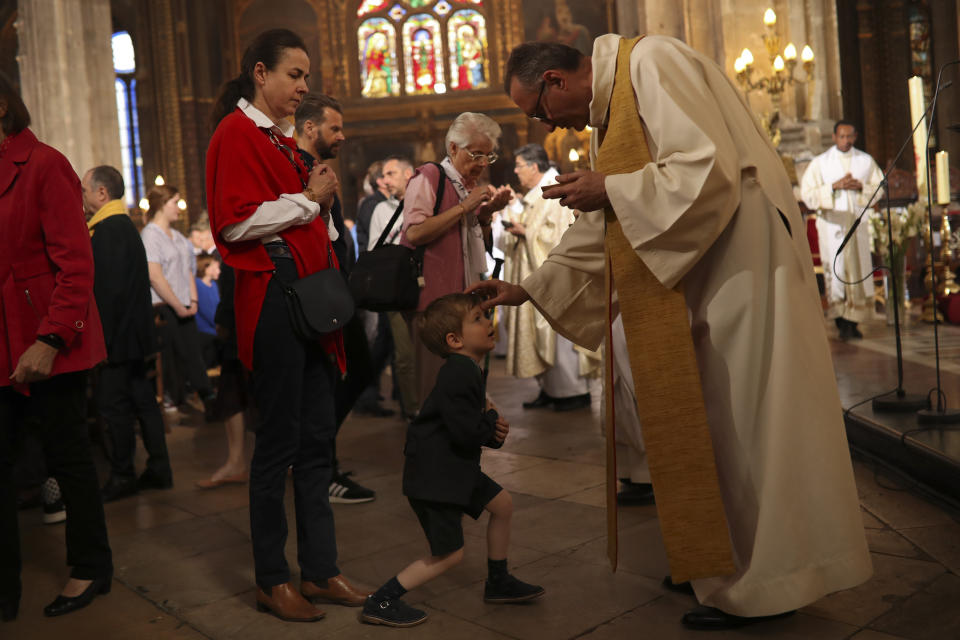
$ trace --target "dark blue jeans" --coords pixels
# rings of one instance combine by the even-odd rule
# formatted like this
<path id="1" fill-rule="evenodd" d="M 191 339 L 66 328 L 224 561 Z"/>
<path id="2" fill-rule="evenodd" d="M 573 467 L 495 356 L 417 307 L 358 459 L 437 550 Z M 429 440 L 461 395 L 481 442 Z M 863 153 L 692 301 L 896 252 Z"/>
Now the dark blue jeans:
<path id="1" fill-rule="evenodd" d="M 302 579 L 321 582 L 339 574 L 333 515 L 329 502 L 328 488 L 331 479 L 333 442 L 336 433 L 334 387 L 338 374 L 328 355 L 316 344 L 303 342 L 293 332 L 282 290 L 276 281 L 270 281 L 255 333 L 253 368 L 253 395 L 260 416 L 250 474 L 250 518 L 257 584 L 264 589 L 290 581 L 290 572 L 283 552 L 288 532 L 284 504 L 284 493 L 288 468 L 292 464 L 299 562 Z M 297 272 L 293 260 L 277 258 L 279 276 L 285 281 L 297 280 Z"/>

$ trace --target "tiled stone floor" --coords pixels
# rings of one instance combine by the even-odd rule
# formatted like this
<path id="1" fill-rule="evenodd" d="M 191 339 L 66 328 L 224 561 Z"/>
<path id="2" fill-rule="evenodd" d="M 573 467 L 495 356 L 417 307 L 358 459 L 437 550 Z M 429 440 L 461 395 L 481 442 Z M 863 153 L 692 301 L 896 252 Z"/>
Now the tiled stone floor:
<path id="1" fill-rule="evenodd" d="M 221 428 L 187 415 L 168 437 L 177 486 L 171 491 L 145 493 L 106 506 L 116 571 L 112 592 L 84 610 L 59 619 L 42 618 L 41 609 L 57 592 L 65 577 L 63 526 L 44 526 L 36 509 L 20 514 L 24 551 L 24 596 L 18 621 L 0 625 L 2 640 L 43 638 L 96 639 L 210 638 L 253 639 L 333 637 L 338 638 L 548 639 L 563 638 L 669 640 L 704 636 L 682 628 L 678 620 L 694 601 L 660 588 L 667 568 L 653 506 L 621 509 L 619 570 L 612 574 L 605 556 L 603 497 L 603 454 L 598 407 L 571 413 L 523 412 L 521 402 L 535 395 L 535 382 L 507 379 L 496 361 L 488 389 L 512 423 L 511 436 L 503 450 L 484 453 L 484 469 L 514 493 L 516 507 L 510 563 L 519 577 L 545 585 L 547 596 L 527 606 L 489 606 L 481 601 L 485 563 L 483 522 L 466 521 L 467 557 L 462 566 L 408 595 L 409 601 L 428 610 L 431 620 L 413 629 L 397 630 L 358 624 L 355 609 L 326 606 L 327 619 L 314 624 L 285 623 L 255 611 L 246 486 L 199 492 L 192 485 L 220 463 L 224 446 Z M 960 638 L 960 520 L 956 514 L 910 493 L 881 471 L 858 460 L 855 465 L 863 518 L 875 565 L 875 576 L 861 587 L 824 598 L 791 617 L 737 631 L 706 634 L 711 638 L 769 638 L 825 640 L 939 640 Z M 358 480 L 378 491 L 377 501 L 363 505 L 335 505 L 341 569 L 354 581 L 373 587 L 427 549 L 415 518 L 399 491 L 404 427 L 398 419 L 349 418 L 338 444 L 344 468 L 353 470 Z M 295 567 L 296 544 L 289 540 L 287 558 Z"/>

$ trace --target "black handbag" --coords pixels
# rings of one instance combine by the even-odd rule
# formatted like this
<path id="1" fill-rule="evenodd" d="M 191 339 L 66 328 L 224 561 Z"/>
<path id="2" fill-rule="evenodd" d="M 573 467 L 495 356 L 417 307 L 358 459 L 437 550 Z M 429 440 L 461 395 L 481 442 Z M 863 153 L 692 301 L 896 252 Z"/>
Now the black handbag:
<path id="1" fill-rule="evenodd" d="M 354 315 L 355 309 L 354 301 L 346 282 L 338 269 L 330 267 L 291 282 L 283 282 L 274 270 L 274 277 L 284 292 L 293 331 L 304 341 L 318 341 L 323 335 L 344 327 Z M 331 250 L 328 244 L 328 264 L 332 264 Z"/>
<path id="2" fill-rule="evenodd" d="M 399 245 L 385 244 L 386 239 L 402 212 L 404 205 L 402 200 L 372 250 L 361 253 L 350 274 L 349 285 L 357 306 L 374 312 L 415 310 L 418 305 L 420 292 L 424 285 L 422 270 L 425 246 L 412 249 Z M 445 189 L 446 175 L 439 163 L 432 163 L 439 169 L 439 181 L 433 215 L 438 215 Z"/>
<path id="3" fill-rule="evenodd" d="M 292 282 L 285 282 L 279 278 L 276 269 L 272 274 L 284 292 L 292 328 L 297 336 L 306 341 L 318 341 L 323 335 L 344 327 L 354 315 L 355 305 L 349 288 L 339 269 L 329 267 Z M 293 150 L 281 143 L 272 130 L 262 129 L 274 145 L 287 159 L 297 174 L 303 187 L 308 186 L 294 159 Z M 328 266 L 333 264 L 331 241 L 328 245 Z"/>

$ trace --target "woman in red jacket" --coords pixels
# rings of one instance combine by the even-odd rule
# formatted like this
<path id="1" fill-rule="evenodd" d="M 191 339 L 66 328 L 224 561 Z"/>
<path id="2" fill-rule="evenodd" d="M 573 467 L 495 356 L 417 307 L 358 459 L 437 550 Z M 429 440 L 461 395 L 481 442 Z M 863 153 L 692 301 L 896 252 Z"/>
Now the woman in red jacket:
<path id="1" fill-rule="evenodd" d="M 19 541 L 15 492 L 11 471 L 18 429 L 38 429 L 49 474 L 58 480 L 67 514 L 66 537 L 68 564 L 72 566 L 71 577 L 61 593 L 43 612 L 49 616 L 61 615 L 85 606 L 97 595 L 111 590 L 112 563 L 98 481 L 89 448 L 85 419 L 86 372 L 107 356 L 93 292 L 94 266 L 90 239 L 84 218 L 80 182 L 66 158 L 56 150 L 38 141 L 29 128 L 30 114 L 8 80 L 0 75 L 0 308 L 0 620 L 10 620 L 17 616 L 21 591 Z"/>
<path id="2" fill-rule="evenodd" d="M 359 607 L 366 598 L 343 578 L 336 564 L 336 543 L 328 490 L 332 469 L 332 446 L 335 430 L 333 384 L 346 369 L 340 330 L 325 335 L 320 342 L 307 342 L 294 335 L 280 282 L 289 282 L 321 270 L 338 267 L 331 245 L 337 234 L 328 216 L 338 180 L 324 164 L 307 171 L 292 139 L 293 124 L 289 121 L 306 92 L 310 63 L 303 40 L 289 30 L 279 29 L 261 33 L 245 51 L 239 76 L 225 85 L 212 114 L 216 128 L 207 153 L 206 173 L 209 215 L 217 246 L 225 262 L 236 270 L 234 299 L 239 360 L 252 371 L 254 401 L 260 417 L 249 477 L 251 530 L 259 608 L 288 620 L 313 621 L 325 615 L 306 600 L 317 599 Z M 287 469 L 293 469 L 301 586 L 299 592 L 293 587 L 284 553 L 287 531 L 283 500 Z"/>

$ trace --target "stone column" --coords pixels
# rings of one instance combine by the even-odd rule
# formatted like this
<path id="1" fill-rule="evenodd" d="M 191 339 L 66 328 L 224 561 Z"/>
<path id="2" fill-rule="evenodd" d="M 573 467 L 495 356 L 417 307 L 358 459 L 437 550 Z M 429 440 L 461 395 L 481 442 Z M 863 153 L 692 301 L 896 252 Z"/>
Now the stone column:
<path id="1" fill-rule="evenodd" d="M 684 0 L 683 4 L 685 33 L 685 40 L 691 47 L 708 56 L 721 66 L 725 66 L 723 31 L 719 0 Z"/>
<path id="2" fill-rule="evenodd" d="M 653 0 L 645 3 L 646 27 L 646 33 L 669 36 L 683 40 L 685 36 L 683 6 L 682 2 L 665 2 Z"/>
<path id="3" fill-rule="evenodd" d="M 91 167 L 101 164 L 122 165 L 112 59 L 110 0 L 18 0 L 18 13 L 19 65 L 23 98 L 31 114 L 33 130 L 41 140 L 63 152 L 79 175 Z"/>

